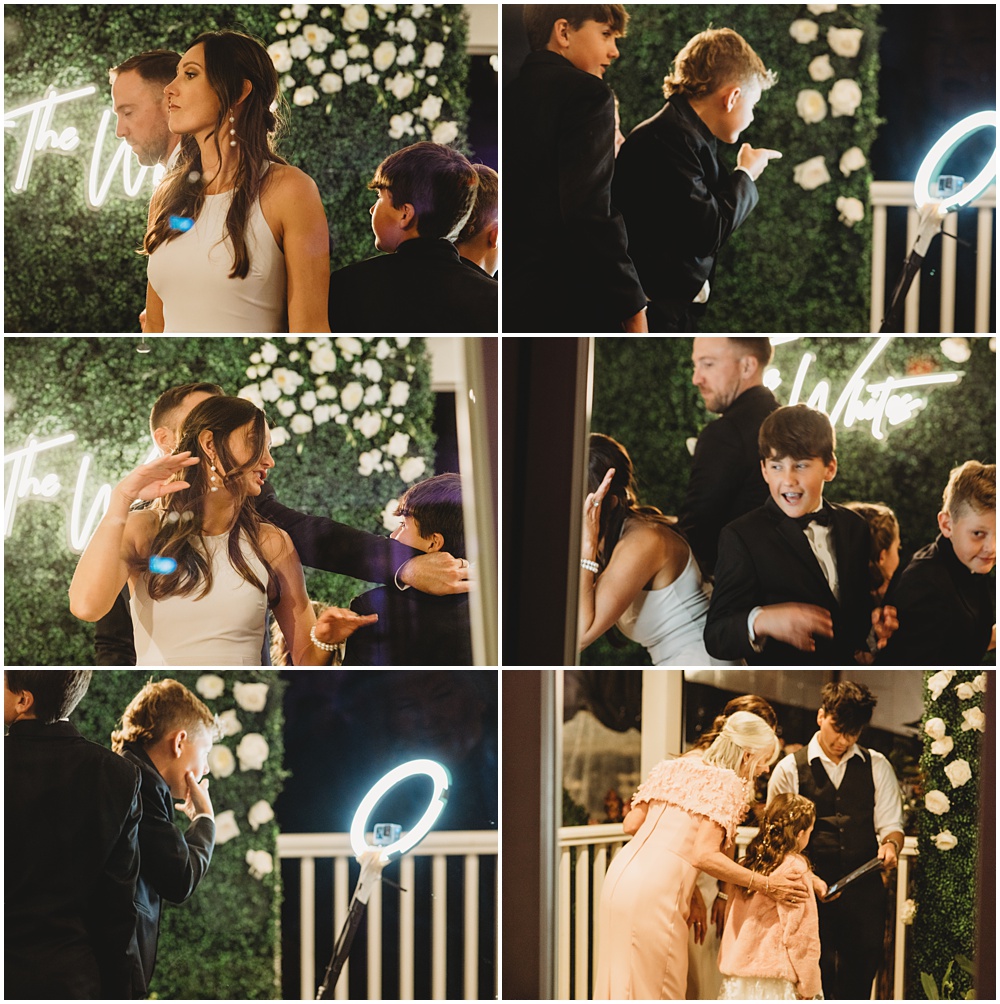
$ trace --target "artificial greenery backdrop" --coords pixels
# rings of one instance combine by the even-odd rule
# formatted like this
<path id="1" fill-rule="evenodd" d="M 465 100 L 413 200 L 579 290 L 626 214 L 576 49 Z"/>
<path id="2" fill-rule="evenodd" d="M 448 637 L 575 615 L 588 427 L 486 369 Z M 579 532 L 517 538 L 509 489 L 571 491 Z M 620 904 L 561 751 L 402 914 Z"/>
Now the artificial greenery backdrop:
<path id="1" fill-rule="evenodd" d="M 845 430 L 841 422 L 836 426 L 838 473 L 824 494 L 831 502 L 882 501 L 894 509 L 901 528 L 901 561 L 904 567 L 914 551 L 933 540 L 938 533 L 936 517 L 951 468 L 969 459 L 995 463 L 996 391 L 996 355 L 990 338 L 969 338 L 970 359 L 962 363 L 950 362 L 942 352 L 942 338 L 893 338 L 868 371 L 867 382 L 935 372 L 962 372 L 961 383 L 910 391 L 927 398 L 927 406 L 906 424 L 888 428 L 884 440 L 872 438 L 870 419 Z M 692 462 L 688 444 L 711 419 L 691 381 L 692 339 L 676 336 L 644 339 L 598 338 L 596 342 L 591 430 L 615 437 L 629 450 L 637 476 L 641 502 L 675 515 L 683 501 Z M 831 383 L 829 409 L 875 343 L 875 338 L 802 337 L 775 346 L 773 363 L 783 379 L 774 395 L 786 405 L 802 355 L 808 351 L 816 358 L 806 375 L 801 400 L 806 401 L 821 378 Z M 630 642 L 617 649 L 605 636 L 581 654 L 585 665 L 648 665 L 646 650 Z"/>
<path id="2" fill-rule="evenodd" d="M 871 172 L 867 164 L 845 177 L 838 166 L 844 153 L 857 146 L 867 161 L 878 127 L 879 5 L 809 5 L 832 9 L 814 15 L 806 5 L 760 4 L 629 4 L 631 18 L 626 38 L 619 43 L 621 56 L 605 77 L 619 98 L 622 131 L 625 135 L 640 122 L 656 113 L 663 105 L 662 82 L 676 54 L 693 35 L 709 27 L 730 28 L 741 34 L 778 78 L 774 87 L 764 93 L 755 112 L 755 119 L 734 147 L 720 144 L 721 162 L 734 169 L 739 142 L 779 150 L 783 159 L 771 162 L 758 182 L 760 202 L 723 250 L 702 330 L 740 332 L 822 332 L 867 331 L 871 259 L 871 219 L 867 204 Z M 800 90 L 816 90 L 826 97 L 839 80 L 853 80 L 861 89 L 861 102 L 853 114 L 834 116 L 832 106 L 820 122 L 808 123 L 795 110 Z M 796 167 L 821 155 L 831 180 L 808 192 L 794 180 Z M 862 31 L 856 56 L 838 56 L 827 39 L 830 28 Z M 838 198 L 858 199 L 865 207 L 865 218 L 851 227 L 839 221 Z M 810 62 L 826 54 L 834 75 L 820 82 L 809 75 Z M 799 43 L 789 31 L 796 20 L 816 24 L 816 39 Z"/>
<path id="3" fill-rule="evenodd" d="M 448 142 L 467 153 L 467 23 L 462 4 L 364 5 L 138 5 L 5 5 L 5 110 L 10 111 L 40 100 L 51 85 L 61 93 L 92 85 L 97 92 L 56 107 L 47 126 L 57 134 L 72 126 L 79 134 L 78 144 L 68 152 L 36 152 L 24 192 L 13 191 L 29 129 L 30 116 L 18 117 L 4 144 L 5 330 L 21 332 L 138 332 L 138 314 L 145 304 L 146 260 L 135 253 L 142 241 L 151 186 L 150 173 L 133 199 L 124 197 L 120 166 L 106 201 L 94 211 L 86 196 L 101 112 L 111 106 L 108 68 L 145 49 L 170 48 L 183 53 L 201 31 L 233 27 L 258 37 L 272 52 L 288 104 L 289 129 L 277 152 L 315 179 L 324 201 L 332 242 L 332 269 L 375 254 L 368 211 L 372 200 L 366 187 L 379 163 L 394 150 L 425 138 Z M 103 179 L 118 146 L 113 115 L 100 150 L 96 178 Z M 139 169 L 127 150 L 133 180 Z"/>
<path id="4" fill-rule="evenodd" d="M 308 339 L 288 336 L 271 340 L 245 337 L 150 338 L 148 354 L 137 354 L 137 338 L 6 338 L 4 347 L 5 455 L 23 448 L 31 436 L 42 442 L 72 432 L 77 440 L 38 454 L 30 474 L 40 483 L 54 473 L 61 488 L 53 497 L 19 498 L 4 550 L 4 652 L 6 665 L 93 665 L 93 627 L 69 613 L 67 591 L 79 556 L 70 549 L 68 527 L 83 528 L 100 484 L 114 484 L 144 459 L 151 447 L 148 418 L 154 399 L 169 387 L 192 381 L 215 381 L 227 391 L 261 399 L 271 424 L 276 465 L 270 476 L 281 503 L 385 536 L 384 510 L 409 484 L 434 474 L 433 395 L 424 339 Z M 310 597 L 343 607 L 367 585 L 342 576 L 305 569 Z M 93 457 L 82 476 L 81 507 L 75 516 L 72 503 L 85 453 Z M 8 492 L 12 468 L 4 473 Z"/>
<path id="5" fill-rule="evenodd" d="M 242 737 L 255 732 L 265 739 L 269 754 L 260 769 L 236 769 L 229 777 L 211 776 L 209 791 L 216 817 L 231 812 L 239 834 L 216 844 L 210 868 L 193 896 L 184 905 L 163 904 L 157 963 L 149 995 L 161 999 L 280 999 L 279 927 L 281 888 L 276 845 L 278 826 L 273 820 L 253 826 L 248 818 L 250 808 L 263 801 L 273 808 L 287 775 L 282 766 L 284 745 L 282 699 L 285 685 L 274 670 L 226 671 L 220 675 L 225 690 L 215 699 L 198 692 L 198 681 L 207 674 L 185 670 L 168 673 L 131 670 L 104 670 L 94 673 L 87 695 L 71 717 L 85 737 L 110 748 L 110 736 L 128 703 L 149 679 L 175 679 L 197 694 L 217 716 L 233 711 L 241 729 L 216 743 L 229 749 L 234 759 Z M 267 689 L 263 710 L 250 712 L 237 701 L 235 683 L 264 685 Z M 258 878 L 250 874 L 247 852 L 258 852 L 257 863 L 267 867 L 267 854 L 273 867 Z M 183 830 L 187 819 L 178 811 L 176 821 Z"/>

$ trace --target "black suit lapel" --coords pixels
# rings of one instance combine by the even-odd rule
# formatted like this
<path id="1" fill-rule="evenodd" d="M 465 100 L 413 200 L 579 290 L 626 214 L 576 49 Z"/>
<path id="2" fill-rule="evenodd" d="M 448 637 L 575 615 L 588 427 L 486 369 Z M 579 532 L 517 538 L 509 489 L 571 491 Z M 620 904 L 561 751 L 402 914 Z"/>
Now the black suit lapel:
<path id="1" fill-rule="evenodd" d="M 803 531 L 783 513 L 770 496 L 765 503 L 765 508 L 773 523 L 775 534 L 783 543 L 806 573 L 817 599 L 821 596 L 825 597 L 824 605 L 833 610 L 838 606 L 825 575 Z M 838 569 L 842 567 L 839 546 L 836 555 Z M 840 536 L 834 531 L 835 538 Z"/>

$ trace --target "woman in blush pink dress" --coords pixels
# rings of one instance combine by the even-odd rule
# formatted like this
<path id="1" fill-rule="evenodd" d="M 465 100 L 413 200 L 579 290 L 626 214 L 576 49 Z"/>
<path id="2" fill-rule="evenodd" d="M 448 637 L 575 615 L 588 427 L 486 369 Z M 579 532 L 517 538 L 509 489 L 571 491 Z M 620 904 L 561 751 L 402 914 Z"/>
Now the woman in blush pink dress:
<path id="1" fill-rule="evenodd" d="M 788 906 L 803 902 L 811 892 L 802 881 L 759 875 L 736 863 L 725 853 L 752 796 L 754 779 L 766 770 L 778 757 L 779 743 L 773 730 L 755 714 L 739 711 L 727 719 L 719 735 L 701 758 L 686 757 L 657 764 L 636 794 L 622 828 L 634 837 L 613 861 L 605 877 L 600 906 L 599 960 L 594 999 L 685 999 L 688 958 L 688 915 L 698 871 L 752 891 L 759 891 Z"/>

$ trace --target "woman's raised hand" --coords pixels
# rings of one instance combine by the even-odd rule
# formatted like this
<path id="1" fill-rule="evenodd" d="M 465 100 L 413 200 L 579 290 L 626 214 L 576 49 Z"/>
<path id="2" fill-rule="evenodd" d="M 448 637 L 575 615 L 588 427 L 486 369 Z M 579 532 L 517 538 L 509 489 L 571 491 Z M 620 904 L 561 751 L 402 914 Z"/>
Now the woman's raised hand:
<path id="1" fill-rule="evenodd" d="M 316 620 L 315 629 L 315 635 L 318 640 L 329 645 L 335 645 L 347 640 L 358 628 L 373 624 L 378 620 L 378 614 L 360 615 L 348 609 L 333 607 L 328 607 L 320 613 Z"/>
<path id="2" fill-rule="evenodd" d="M 772 898 L 781 903 L 789 906 L 793 906 L 804 902 L 809 896 L 813 895 L 812 889 L 801 880 L 792 880 L 781 877 L 777 877 L 772 874 L 768 876 L 764 891 Z M 755 886 L 755 891 L 759 890 L 759 878 Z"/>
<path id="3" fill-rule="evenodd" d="M 583 526 L 583 557 L 592 559 L 596 558 L 600 537 L 600 517 L 602 504 L 615 474 L 615 468 L 609 468 L 597 490 L 586 496 Z"/>
<path id="4" fill-rule="evenodd" d="M 185 468 L 199 463 L 199 458 L 192 456 L 191 451 L 178 452 L 139 466 L 118 483 L 117 489 L 131 502 L 138 500 L 149 501 L 191 487 L 187 481 L 169 481 L 171 477 Z"/>

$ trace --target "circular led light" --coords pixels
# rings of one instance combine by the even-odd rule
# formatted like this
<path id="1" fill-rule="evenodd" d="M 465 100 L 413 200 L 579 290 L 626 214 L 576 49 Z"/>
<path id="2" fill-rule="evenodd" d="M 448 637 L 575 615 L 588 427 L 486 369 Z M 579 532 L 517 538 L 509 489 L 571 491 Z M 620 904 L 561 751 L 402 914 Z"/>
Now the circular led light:
<path id="1" fill-rule="evenodd" d="M 959 192 L 940 200 L 931 194 L 931 185 L 936 183 L 949 156 L 965 139 L 981 129 L 996 127 L 996 111 L 983 111 L 969 116 L 957 123 L 944 133 L 926 155 L 917 172 L 914 184 L 915 201 L 918 208 L 933 203 L 939 203 L 939 211 L 941 215 L 971 202 L 985 191 L 995 178 L 996 147 L 987 164 L 978 175 L 964 186 Z"/>
<path id="2" fill-rule="evenodd" d="M 432 827 L 447 801 L 451 777 L 443 765 L 428 759 L 416 759 L 403 764 L 388 772 L 370 790 L 360 804 L 353 819 L 350 830 L 351 847 L 359 859 L 367 851 L 380 850 L 383 863 L 387 863 L 391 855 L 397 854 L 401 856 L 418 844 Z M 369 816 L 379 801 L 390 789 L 408 777 L 426 775 L 432 779 L 434 786 L 433 795 L 426 811 L 419 821 L 397 841 L 383 847 L 368 844 L 365 838 Z"/>

